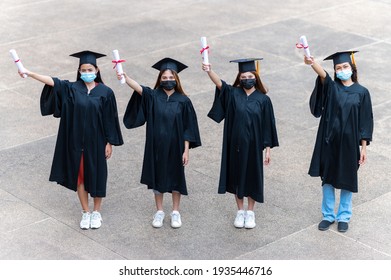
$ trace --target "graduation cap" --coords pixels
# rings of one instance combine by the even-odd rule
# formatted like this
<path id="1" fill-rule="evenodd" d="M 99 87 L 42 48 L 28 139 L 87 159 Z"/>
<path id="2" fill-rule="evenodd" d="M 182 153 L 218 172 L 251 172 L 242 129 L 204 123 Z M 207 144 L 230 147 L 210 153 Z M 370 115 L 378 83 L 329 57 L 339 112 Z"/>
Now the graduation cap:
<path id="1" fill-rule="evenodd" d="M 79 65 L 86 64 L 98 65 L 96 63 L 96 59 L 106 56 L 106 55 L 94 52 L 88 50 L 84 50 L 86 51 L 83 51 L 69 55 L 75 57 L 80 58 L 80 60 Z"/>
<path id="2" fill-rule="evenodd" d="M 263 60 L 263 58 L 248 58 L 244 59 L 240 59 L 234 60 L 229 61 L 232 62 L 238 63 L 239 71 L 240 73 L 256 71 L 258 72 L 258 62 L 259 60 Z M 255 62 L 257 62 L 257 66 L 256 64 Z"/>
<path id="3" fill-rule="evenodd" d="M 337 52 L 325 58 L 324 60 L 333 60 L 334 66 L 337 64 L 339 64 L 347 62 L 355 64 L 354 56 L 354 52 L 355 53 L 359 51 L 345 51 L 341 52 Z"/>
<path id="4" fill-rule="evenodd" d="M 161 71 L 167 70 L 167 69 L 175 71 L 177 73 L 178 73 L 187 68 L 189 66 L 187 66 L 180 62 L 171 58 L 164 58 L 156 63 L 152 66 L 153 68 L 158 70 Z"/>

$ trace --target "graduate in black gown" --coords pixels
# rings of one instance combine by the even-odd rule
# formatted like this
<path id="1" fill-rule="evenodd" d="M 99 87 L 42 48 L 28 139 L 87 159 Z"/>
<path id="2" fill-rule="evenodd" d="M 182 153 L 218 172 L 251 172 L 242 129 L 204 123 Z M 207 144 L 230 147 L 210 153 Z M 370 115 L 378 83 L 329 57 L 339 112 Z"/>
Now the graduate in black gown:
<path id="1" fill-rule="evenodd" d="M 130 129 L 142 126 L 146 123 L 146 139 L 142 172 L 141 183 L 146 185 L 153 190 L 157 210 L 152 223 L 153 227 L 158 228 L 162 227 L 165 214 L 163 208 L 163 193 L 172 193 L 173 203 L 171 217 L 171 227 L 179 228 L 182 224 L 179 208 L 181 195 L 188 195 L 186 183 L 184 168 L 189 162 L 189 149 L 201 146 L 199 131 L 196 114 L 191 101 L 183 91 L 178 73 L 188 66 L 170 58 L 164 58 L 151 67 L 160 70 L 154 89 L 139 84 L 124 73 L 125 81 L 134 91 L 127 106 L 124 118 L 125 127 Z M 119 80 L 122 75 L 118 75 Z"/>
<path id="2" fill-rule="evenodd" d="M 91 228 L 96 229 L 100 227 L 102 222 L 101 211 L 102 198 L 106 196 L 107 170 L 107 161 L 112 155 L 112 145 L 122 145 L 123 141 L 119 124 L 115 95 L 111 89 L 103 84 L 97 64 L 96 59 L 105 55 L 89 51 L 83 51 L 70 55 L 79 58 L 79 65 L 77 73 L 77 80 L 73 82 L 38 74 L 27 70 L 23 72 L 30 77 L 45 84 L 40 101 L 42 115 L 52 115 L 60 120 L 59 128 L 49 180 L 56 182 L 73 191 L 77 191 L 82 209 L 82 218 L 80 224 L 81 229 Z M 88 200 L 89 193 L 94 203 L 92 214 L 90 210 Z"/>
<path id="3" fill-rule="evenodd" d="M 270 161 L 270 149 L 278 145 L 278 140 L 272 102 L 266 94 L 268 90 L 262 82 L 256 69 L 255 61 L 260 59 L 243 59 L 231 61 L 239 64 L 239 72 L 233 85 L 229 85 L 224 81 L 211 69 L 211 65 L 203 64 L 203 70 L 207 72 L 210 78 L 216 86 L 215 99 L 208 116 L 218 123 L 224 119 L 224 127 L 222 157 L 218 193 L 223 194 L 227 192 L 234 194 L 238 209 L 234 223 L 236 228 L 252 228 L 256 227 L 254 211 L 255 202 L 264 203 L 264 187 L 263 164 L 268 165 Z M 246 212 L 244 206 L 244 197 L 248 197 L 248 206 Z M 265 149 L 265 157 L 263 161 L 263 153 Z"/>
<path id="4" fill-rule="evenodd" d="M 309 175 L 321 177 L 323 198 L 322 203 L 322 212 L 323 218 L 318 226 L 319 230 L 327 230 L 332 223 L 338 221 L 338 231 L 346 233 L 352 214 L 352 194 L 358 192 L 358 184 L 357 173 L 359 166 L 365 164 L 367 157 L 366 147 L 372 142 L 373 124 L 373 115 L 370 95 L 368 90 L 358 83 L 356 66 L 354 60 L 354 51 L 336 52 L 324 60 L 334 60 L 334 81 L 329 75 L 313 58 L 304 57 L 304 62 L 312 67 L 318 75 L 310 100 L 310 109 L 312 114 L 320 120 L 317 136 L 309 171 Z M 340 201 L 337 214 L 334 213 L 335 201 L 335 189 L 340 189 Z"/>

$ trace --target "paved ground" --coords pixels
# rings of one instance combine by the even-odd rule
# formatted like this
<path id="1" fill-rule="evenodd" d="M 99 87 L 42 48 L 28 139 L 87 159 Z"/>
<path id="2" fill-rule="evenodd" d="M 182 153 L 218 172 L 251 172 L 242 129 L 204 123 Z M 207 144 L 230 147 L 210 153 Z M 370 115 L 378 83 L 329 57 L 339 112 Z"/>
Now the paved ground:
<path id="1" fill-rule="evenodd" d="M 79 260 L 83 259 L 138 260 L 142 259 L 227 260 L 235 259 L 294 260 L 391 260 L 391 181 L 390 177 L 391 141 L 391 82 L 389 78 L 389 66 L 391 49 L 390 0 L 307 1 L 293 0 L 258 1 L 188 0 L 156 1 L 108 1 L 3 0 L 0 4 L 0 159 L 0 260 Z M 203 146 L 191 151 L 191 162 L 186 171 L 190 196 L 183 198 L 181 208 L 183 227 L 177 230 L 170 229 L 168 218 L 162 229 L 152 229 L 151 220 L 155 210 L 152 193 L 139 183 L 146 127 L 128 131 L 122 126 L 125 145 L 115 148 L 109 167 L 108 197 L 104 200 L 102 213 L 104 220 L 101 230 L 79 230 L 80 208 L 76 194 L 48 181 L 58 125 L 58 119 L 40 116 L 39 99 L 42 85 L 32 79 L 20 79 L 7 51 L 16 48 L 26 67 L 33 71 L 72 80 L 76 77 L 77 61 L 67 55 L 87 48 L 110 55 L 99 60 L 104 81 L 115 91 L 121 118 L 130 96 L 129 88 L 118 83 L 112 69 L 111 50 L 118 49 L 125 60 L 125 71 L 142 84 L 153 86 L 158 73 L 149 66 L 165 56 L 173 57 L 189 65 L 189 69 L 181 73 L 182 85 L 190 95 L 198 115 Z M 313 71 L 302 63 L 302 52 L 294 47 L 302 34 L 308 37 L 312 54 L 320 60 L 336 51 L 353 49 L 361 51 L 356 55 L 360 82 L 371 91 L 375 121 L 374 141 L 368 149 L 369 162 L 359 172 L 359 193 L 354 196 L 353 218 L 348 233 L 340 234 L 333 225 L 327 232 L 319 232 L 321 190 L 320 180 L 307 175 L 318 122 L 309 112 L 308 101 L 315 79 Z M 215 123 L 206 116 L 212 102 L 214 89 L 206 74 L 201 71 L 199 36 L 206 36 L 211 47 L 210 59 L 216 72 L 228 82 L 232 83 L 238 68 L 228 60 L 245 57 L 264 57 L 261 67 L 262 78 L 269 87 L 277 121 L 280 147 L 272 150 L 272 165 L 265 169 L 265 203 L 256 206 L 257 227 L 252 230 L 239 230 L 232 227 L 236 210 L 233 195 L 217 195 L 223 125 Z M 165 196 L 166 213 L 170 210 L 171 198 Z M 331 72 L 331 62 L 321 62 Z"/>

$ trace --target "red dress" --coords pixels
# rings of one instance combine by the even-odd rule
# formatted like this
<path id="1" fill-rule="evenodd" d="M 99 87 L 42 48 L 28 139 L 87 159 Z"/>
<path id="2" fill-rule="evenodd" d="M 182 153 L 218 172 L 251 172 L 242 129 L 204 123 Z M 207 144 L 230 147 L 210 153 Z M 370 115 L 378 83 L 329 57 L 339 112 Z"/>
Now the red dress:
<path id="1" fill-rule="evenodd" d="M 84 184 L 84 156 L 82 152 L 81 158 L 79 170 L 78 176 L 78 180 L 77 185 L 79 186 L 80 184 Z"/>

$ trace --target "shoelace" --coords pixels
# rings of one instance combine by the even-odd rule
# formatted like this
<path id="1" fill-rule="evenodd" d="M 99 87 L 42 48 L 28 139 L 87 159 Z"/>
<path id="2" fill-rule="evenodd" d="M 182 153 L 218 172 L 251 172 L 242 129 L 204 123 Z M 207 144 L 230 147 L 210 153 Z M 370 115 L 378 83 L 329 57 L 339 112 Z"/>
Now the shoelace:
<path id="1" fill-rule="evenodd" d="M 155 215 L 154 219 L 163 220 L 164 216 L 164 214 L 162 213 L 159 213 L 155 214 Z"/>
<path id="2" fill-rule="evenodd" d="M 251 219 L 249 220 L 253 221 L 255 219 L 255 215 L 253 214 L 247 214 L 246 217 L 247 220 Z"/>
<path id="3" fill-rule="evenodd" d="M 179 213 L 173 213 L 172 216 L 172 220 L 177 221 L 178 221 L 180 216 Z"/>
<path id="4" fill-rule="evenodd" d="M 100 214 L 98 213 L 92 213 L 91 218 L 92 219 L 101 219 Z"/>
<path id="5" fill-rule="evenodd" d="M 83 221 L 84 219 L 88 219 L 90 215 L 88 212 L 84 212 L 86 213 L 83 213 L 82 217 Z"/>

